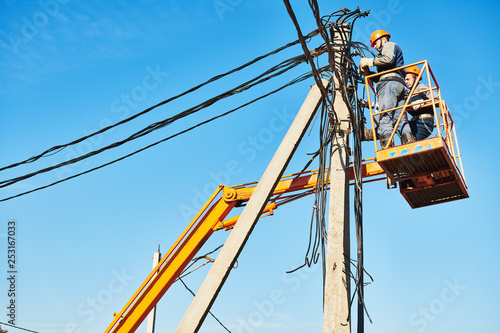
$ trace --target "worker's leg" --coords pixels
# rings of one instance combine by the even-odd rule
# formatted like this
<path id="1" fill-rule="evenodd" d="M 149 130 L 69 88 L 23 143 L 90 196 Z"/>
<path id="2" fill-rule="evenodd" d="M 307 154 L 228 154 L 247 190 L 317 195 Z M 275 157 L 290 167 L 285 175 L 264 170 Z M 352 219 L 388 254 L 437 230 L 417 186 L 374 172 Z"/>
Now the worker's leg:
<path id="1" fill-rule="evenodd" d="M 404 103 L 405 86 L 401 83 L 396 81 L 382 81 L 377 84 L 376 88 L 379 107 L 380 111 L 392 109 L 396 107 L 401 95 Z M 383 137 L 390 136 L 393 130 L 396 120 L 397 120 L 395 111 L 390 111 L 383 114 L 380 117 L 378 132 L 379 136 Z M 402 111 L 399 111 L 398 115 Z"/>
<path id="2" fill-rule="evenodd" d="M 394 84 L 398 84 L 402 87 L 402 91 L 397 96 L 397 106 L 402 108 L 400 108 L 395 111 L 393 118 L 394 124 L 395 127 L 398 120 L 398 119 L 403 110 L 402 107 L 403 107 L 406 101 L 407 89 L 402 83 L 396 82 Z M 397 129 L 396 133 L 401 137 L 402 137 L 402 135 L 408 132 L 411 132 L 411 129 L 409 125 L 407 119 L 407 117 L 404 113 L 402 117 L 401 116 L 401 121 L 397 125 Z M 405 113 L 407 113 L 407 109 Z"/>
<path id="3" fill-rule="evenodd" d="M 422 140 L 428 137 L 432 134 L 434 126 L 434 120 L 433 116 L 429 115 L 421 115 L 420 117 L 412 119 L 409 123 L 410 128 L 412 133 L 417 140 Z"/>
<path id="4" fill-rule="evenodd" d="M 395 104 L 395 98 L 393 103 L 391 100 L 391 98 L 388 85 L 389 81 L 383 81 L 376 84 L 376 92 L 379 109 L 379 111 L 383 111 L 391 108 L 390 106 Z M 392 120 L 393 112 L 388 112 L 380 115 L 379 122 L 379 126 L 377 131 L 380 137 L 384 137 L 389 136 L 392 131 Z"/>

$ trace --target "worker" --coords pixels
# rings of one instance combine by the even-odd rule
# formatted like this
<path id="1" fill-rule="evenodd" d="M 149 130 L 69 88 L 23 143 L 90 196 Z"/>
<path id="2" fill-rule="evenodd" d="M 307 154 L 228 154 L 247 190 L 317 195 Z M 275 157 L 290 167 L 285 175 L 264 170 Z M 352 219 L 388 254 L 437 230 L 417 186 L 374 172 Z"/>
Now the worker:
<path id="1" fill-rule="evenodd" d="M 373 58 L 361 58 L 359 66 L 359 70 L 361 74 L 366 75 L 370 74 L 369 67 L 376 67 L 378 72 L 381 72 L 404 66 L 404 62 L 403 53 L 400 47 L 395 43 L 390 41 L 391 35 L 382 30 L 376 30 L 371 36 L 370 40 L 371 44 L 379 53 Z M 404 105 L 407 92 L 407 88 L 404 80 L 405 70 L 399 70 L 395 72 L 386 73 L 379 77 L 376 83 L 376 94 L 378 101 L 380 111 L 390 110 Z M 402 108 L 387 112 L 380 115 L 378 133 L 382 148 L 383 150 L 387 145 L 388 141 L 403 109 Z M 415 140 L 408 123 L 406 117 L 402 117 L 396 131 L 403 144 L 414 142 Z"/>
<path id="2" fill-rule="evenodd" d="M 409 104 L 416 104 L 411 106 L 408 112 L 412 117 L 409 123 L 412 133 L 417 140 L 422 140 L 430 136 L 434 127 L 434 108 L 430 105 L 424 106 L 425 102 L 432 98 L 431 97 L 430 91 L 424 91 L 429 89 L 429 85 L 418 82 L 416 81 L 420 73 L 420 69 L 414 65 L 406 69 L 405 74 L 406 72 L 405 80 L 406 84 L 410 90 L 416 85 L 415 90 L 410 99 Z M 433 89 L 433 96 L 436 100 L 438 97 L 437 93 Z"/>

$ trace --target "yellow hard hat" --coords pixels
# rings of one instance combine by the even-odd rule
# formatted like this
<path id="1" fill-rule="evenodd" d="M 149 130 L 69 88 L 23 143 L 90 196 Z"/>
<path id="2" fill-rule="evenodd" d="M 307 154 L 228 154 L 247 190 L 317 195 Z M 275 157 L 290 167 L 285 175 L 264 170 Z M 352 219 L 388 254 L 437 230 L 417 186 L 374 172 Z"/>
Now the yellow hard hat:
<path id="1" fill-rule="evenodd" d="M 413 74 L 417 76 L 420 74 L 420 69 L 418 67 L 414 66 L 409 66 L 411 67 L 406 68 L 405 72 L 406 74 L 410 73 Z M 420 81 L 422 78 L 421 76 Z"/>
<path id="2" fill-rule="evenodd" d="M 390 34 L 383 30 L 377 30 L 373 32 L 370 39 L 371 44 L 371 48 L 372 46 L 373 48 L 375 41 L 384 36 L 388 36 L 389 39 L 391 36 Z"/>

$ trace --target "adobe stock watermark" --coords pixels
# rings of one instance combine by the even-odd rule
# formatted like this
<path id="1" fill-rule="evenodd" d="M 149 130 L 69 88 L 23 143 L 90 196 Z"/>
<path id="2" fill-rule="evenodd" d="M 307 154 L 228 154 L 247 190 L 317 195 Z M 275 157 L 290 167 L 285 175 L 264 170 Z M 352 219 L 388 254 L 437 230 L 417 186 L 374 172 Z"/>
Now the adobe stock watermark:
<path id="1" fill-rule="evenodd" d="M 415 332 L 422 333 L 426 331 L 433 323 L 437 321 L 440 317 L 452 303 L 456 302 L 457 300 L 467 288 L 467 286 L 463 285 L 455 278 L 452 282 L 448 280 L 443 281 L 445 285 L 437 297 L 428 302 L 425 306 L 420 307 L 417 311 L 411 313 L 408 319 L 409 325 L 413 328 L 412 330 L 402 331 L 399 333 L 406 333 Z"/>
<path id="2" fill-rule="evenodd" d="M 272 115 L 267 126 L 260 129 L 253 135 L 250 135 L 236 146 L 237 156 L 241 158 L 229 160 L 225 165 L 224 170 L 214 171 L 209 171 L 208 174 L 209 181 L 202 186 L 193 188 L 193 196 L 189 203 L 182 203 L 177 207 L 185 224 L 189 223 L 216 190 L 221 183 L 227 186 L 232 186 L 232 179 L 243 172 L 244 167 L 256 159 L 271 143 L 275 141 L 278 134 L 287 131 L 296 114 L 288 111 L 286 107 L 281 110 L 276 108 L 272 110 Z"/>
<path id="3" fill-rule="evenodd" d="M 116 122 L 112 120 L 118 118 L 119 121 L 123 120 L 130 116 L 132 112 L 142 101 L 146 100 L 149 95 L 153 90 L 157 89 L 162 82 L 169 76 L 169 73 L 161 70 L 160 65 L 154 67 L 148 66 L 145 69 L 146 73 L 143 77 L 140 83 L 133 87 L 127 92 L 122 94 L 111 102 L 110 109 L 115 116 L 102 118 L 98 123 L 97 127 L 90 130 L 85 129 L 81 132 L 85 136 L 109 126 Z M 70 146 L 65 149 L 66 153 L 64 160 L 65 162 L 86 154 L 94 150 L 98 147 L 102 145 L 104 139 L 104 135 L 111 133 L 114 128 L 94 136 L 73 146 Z M 57 169 L 55 171 L 57 180 L 60 180 L 70 175 L 75 168 L 81 163 L 77 162 Z"/>
<path id="4" fill-rule="evenodd" d="M 268 320 L 278 313 L 277 311 L 281 305 L 285 303 L 290 295 L 300 289 L 304 282 L 310 278 L 316 271 L 320 265 L 312 265 L 308 270 L 302 269 L 290 274 L 284 273 L 281 280 L 284 288 L 274 289 L 270 292 L 268 297 L 262 300 L 256 300 L 252 302 L 253 310 L 244 318 L 238 317 L 237 320 L 235 333 L 250 333 L 258 331 L 258 329 L 266 325 Z"/>
<path id="5" fill-rule="evenodd" d="M 94 294 L 93 294 L 76 306 L 76 313 L 79 318 L 78 322 L 76 321 L 67 322 L 64 328 L 64 333 L 78 333 L 82 332 L 82 327 L 93 322 L 98 314 L 105 310 L 107 305 L 109 305 L 117 295 L 123 292 L 130 282 L 135 280 L 134 276 L 128 274 L 123 267 L 121 271 L 113 270 L 111 272 L 112 277 L 107 282 L 106 287 L 99 290 Z M 111 310 L 107 311 L 111 313 Z"/>
<path id="6" fill-rule="evenodd" d="M 61 5 L 67 5 L 71 0 L 41 0 L 37 2 L 41 8 L 29 16 L 23 16 L 21 19 L 22 24 L 20 30 L 16 32 L 12 31 L 7 33 L 1 31 L 0 35 L 3 35 L 0 41 L 11 49 L 16 54 L 20 53 L 19 47 L 28 43 L 35 38 L 44 27 L 49 23 L 50 19 L 55 17 L 60 13 Z"/>
<path id="7" fill-rule="evenodd" d="M 465 97 L 462 102 L 458 104 L 454 104 L 450 111 L 452 113 L 455 126 L 459 127 L 462 123 L 464 119 L 468 119 L 471 115 L 479 109 L 481 102 L 486 100 L 490 98 L 500 85 L 500 81 L 493 81 L 493 74 L 489 74 L 487 78 L 483 76 L 478 76 L 478 82 L 475 88 L 473 93 Z"/>
<path id="8" fill-rule="evenodd" d="M 226 12 L 231 12 L 244 1 L 242 0 L 214 0 L 212 4 L 221 22 L 222 20 L 223 22 Z"/>

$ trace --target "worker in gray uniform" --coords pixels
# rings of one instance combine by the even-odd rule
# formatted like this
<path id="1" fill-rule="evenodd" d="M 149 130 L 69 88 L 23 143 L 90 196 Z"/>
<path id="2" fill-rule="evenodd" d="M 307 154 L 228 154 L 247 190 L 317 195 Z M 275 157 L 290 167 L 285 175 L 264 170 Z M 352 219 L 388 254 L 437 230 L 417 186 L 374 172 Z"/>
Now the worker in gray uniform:
<path id="1" fill-rule="evenodd" d="M 400 47 L 395 43 L 390 41 L 391 35 L 382 30 L 376 30 L 371 36 L 370 40 L 371 44 L 379 53 L 373 58 L 361 58 L 359 66 L 359 70 L 362 75 L 370 75 L 369 67 L 376 67 L 378 73 L 404 66 L 404 62 L 403 53 Z M 380 111 L 388 110 L 403 106 L 405 102 L 405 97 L 408 91 L 404 80 L 405 73 L 403 69 L 396 72 L 386 73 L 379 77 L 376 83 L 376 94 Z M 386 148 L 391 134 L 402 111 L 402 107 L 398 109 L 381 114 L 379 120 L 378 135 L 381 143 L 382 149 Z M 401 139 L 402 144 L 414 142 L 416 138 L 412 135 L 410 127 L 405 117 L 403 117 L 397 127 L 396 132 Z"/>
<path id="2" fill-rule="evenodd" d="M 406 72 L 405 78 L 406 84 L 410 90 L 416 85 L 414 93 L 410 98 L 409 104 L 416 104 L 409 108 L 408 112 L 413 118 L 408 122 L 412 133 L 417 140 L 422 140 L 430 136 L 434 128 L 434 108 L 430 105 L 425 105 L 431 98 L 431 93 L 427 84 L 417 82 L 417 79 L 420 73 L 420 69 L 414 65 L 406 69 L 405 74 Z M 432 93 L 435 100 L 438 100 L 438 95 L 433 89 Z"/>

